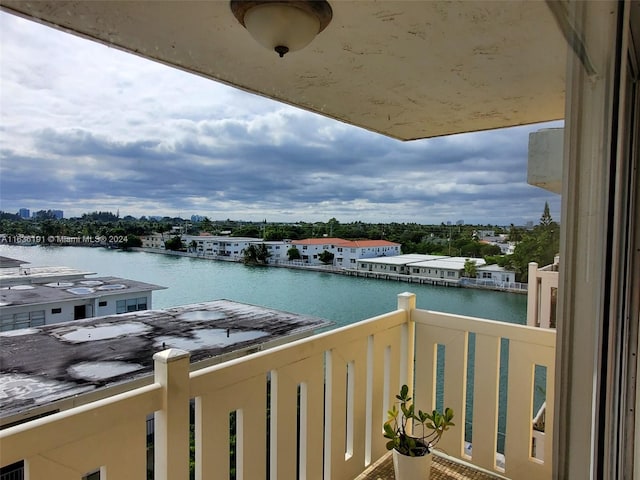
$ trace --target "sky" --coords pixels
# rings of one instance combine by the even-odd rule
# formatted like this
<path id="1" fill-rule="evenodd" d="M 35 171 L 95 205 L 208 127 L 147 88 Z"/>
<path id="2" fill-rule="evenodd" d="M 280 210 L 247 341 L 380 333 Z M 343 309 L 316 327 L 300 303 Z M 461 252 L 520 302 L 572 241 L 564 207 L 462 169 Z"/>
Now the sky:
<path id="1" fill-rule="evenodd" d="M 538 222 L 547 201 L 553 218 L 560 221 L 560 196 L 526 184 L 528 134 L 541 128 L 563 126 L 558 122 L 406 142 L 389 138 L 171 68 L 4 13 L 0 11 L 0 210 L 14 214 L 21 208 L 63 210 L 66 218 L 94 211 L 119 211 L 121 216 L 206 216 L 213 220 L 227 219 L 278 222 L 352 221 L 437 224 L 462 220 L 467 224 L 522 225 L 529 221 Z"/>

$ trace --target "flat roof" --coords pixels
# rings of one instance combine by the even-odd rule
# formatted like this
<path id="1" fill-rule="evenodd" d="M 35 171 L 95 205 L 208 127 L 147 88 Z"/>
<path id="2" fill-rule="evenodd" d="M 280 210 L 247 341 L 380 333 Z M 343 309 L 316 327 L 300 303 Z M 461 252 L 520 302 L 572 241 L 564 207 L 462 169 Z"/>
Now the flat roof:
<path id="1" fill-rule="evenodd" d="M 48 279 L 79 277 L 83 277 L 87 275 L 95 274 L 96 272 L 81 270 L 75 268 L 62 266 L 30 266 L 26 267 L 14 266 L 16 267 L 0 268 L 0 285 L 5 285 L 19 283 L 25 283 L 44 282 Z"/>
<path id="2" fill-rule="evenodd" d="M 104 277 L 87 278 L 83 277 L 75 280 L 61 281 L 54 280 L 48 283 L 40 284 L 32 284 L 10 285 L 0 287 L 0 309 L 14 306 L 46 304 L 77 300 L 81 298 L 98 298 L 125 293 L 135 293 L 165 289 L 166 287 L 128 279 L 108 276 Z"/>
<path id="3" fill-rule="evenodd" d="M 220 236 L 204 235 L 206 236 L 196 235 L 184 235 L 183 238 L 189 241 L 193 240 L 198 241 L 208 241 L 222 243 L 247 242 L 263 242 L 263 239 L 254 237 L 242 237 Z"/>
<path id="4" fill-rule="evenodd" d="M 73 399 L 73 403 L 81 403 L 76 396 L 119 385 L 126 390 L 124 383 L 151 376 L 153 372 L 153 353 L 170 348 L 178 348 L 191 352 L 191 363 L 208 360 L 252 348 L 262 348 L 310 333 L 332 323 L 323 319 L 225 300 L 218 300 L 161 310 L 149 310 L 118 315 L 113 315 L 0 333 L 0 418 L 20 416 L 25 418 L 54 407 L 52 403 Z"/>
<path id="5" fill-rule="evenodd" d="M 434 260 L 443 258 L 447 258 L 445 256 L 418 254 L 407 254 L 403 255 L 391 256 L 386 257 L 362 258 L 357 260 L 358 263 L 373 263 L 382 264 L 399 265 L 412 264 L 416 262 Z"/>
<path id="6" fill-rule="evenodd" d="M 485 271 L 489 271 L 512 272 L 512 270 L 508 270 L 504 267 L 502 267 L 496 264 L 493 264 L 489 265 L 477 266 L 477 270 Z"/>
<path id="7" fill-rule="evenodd" d="M 0 269 L 10 268 L 17 267 L 24 264 L 28 264 L 29 262 L 21 260 L 3 256 L 0 256 Z"/>
<path id="8" fill-rule="evenodd" d="M 412 266 L 456 270 L 463 269 L 465 264 L 467 260 L 475 261 L 476 265 L 479 266 L 483 265 L 486 263 L 484 259 L 478 258 L 450 257 L 443 257 L 443 258 L 420 262 L 416 262 L 411 264 Z"/>

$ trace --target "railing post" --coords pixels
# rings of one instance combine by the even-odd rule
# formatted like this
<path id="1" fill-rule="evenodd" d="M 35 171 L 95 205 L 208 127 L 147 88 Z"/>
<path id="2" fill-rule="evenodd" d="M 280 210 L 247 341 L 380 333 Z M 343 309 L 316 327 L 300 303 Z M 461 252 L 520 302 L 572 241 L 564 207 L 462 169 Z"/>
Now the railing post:
<path id="1" fill-rule="evenodd" d="M 171 480 L 189 477 L 189 403 L 190 397 L 189 376 L 190 354 L 184 350 L 176 349 L 168 349 L 154 355 L 155 382 L 163 385 L 163 408 L 155 413 L 154 450 L 154 468 L 155 480 Z"/>
<path id="2" fill-rule="evenodd" d="M 403 335 L 403 344 L 401 348 L 401 369 L 400 376 L 401 384 L 408 384 L 411 393 L 414 389 L 413 381 L 414 373 L 415 323 L 412 318 L 412 313 L 416 308 L 416 294 L 409 292 L 398 293 L 398 309 L 407 311 L 407 322 L 405 332 Z"/>

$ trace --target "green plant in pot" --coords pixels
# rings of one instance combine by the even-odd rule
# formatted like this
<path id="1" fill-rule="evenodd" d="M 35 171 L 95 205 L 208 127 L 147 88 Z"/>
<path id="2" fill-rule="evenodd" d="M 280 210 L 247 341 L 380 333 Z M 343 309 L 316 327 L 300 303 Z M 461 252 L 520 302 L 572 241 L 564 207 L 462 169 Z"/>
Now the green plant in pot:
<path id="1" fill-rule="evenodd" d="M 383 424 L 385 438 L 389 439 L 385 448 L 393 451 L 394 467 L 396 480 L 414 479 L 419 478 L 428 479 L 431 461 L 431 451 L 440 440 L 445 431 L 455 425 L 452 421 L 454 414 L 452 409 L 447 408 L 442 412 L 435 410 L 430 413 L 420 410 L 416 411 L 411 399 L 407 385 L 403 385 L 397 398 L 398 402 L 388 412 L 388 420 Z M 409 430 L 410 426 L 414 427 Z"/>

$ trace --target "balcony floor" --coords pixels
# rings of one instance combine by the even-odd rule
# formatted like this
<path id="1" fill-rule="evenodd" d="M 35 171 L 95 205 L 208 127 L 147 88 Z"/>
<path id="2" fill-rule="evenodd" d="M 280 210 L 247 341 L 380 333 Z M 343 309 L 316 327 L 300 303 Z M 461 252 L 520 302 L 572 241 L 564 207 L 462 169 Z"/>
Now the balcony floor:
<path id="1" fill-rule="evenodd" d="M 504 478 L 486 473 L 456 462 L 451 461 L 438 455 L 434 455 L 432 464 L 430 480 L 494 480 Z M 389 453 L 372 465 L 369 469 L 358 476 L 355 480 L 395 480 L 392 455 Z"/>

